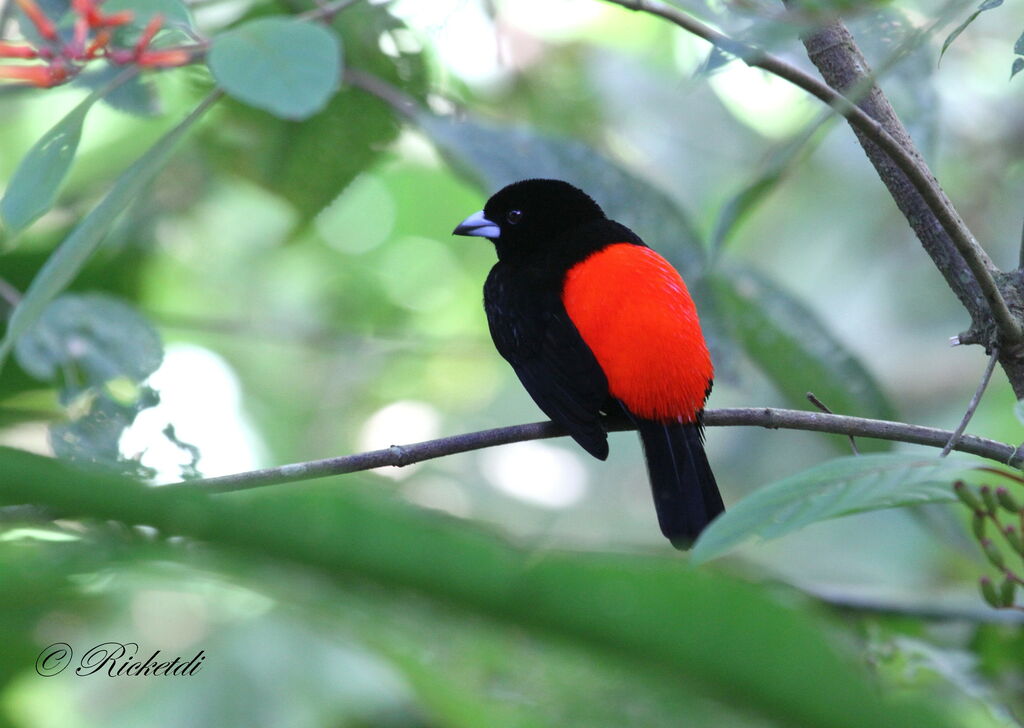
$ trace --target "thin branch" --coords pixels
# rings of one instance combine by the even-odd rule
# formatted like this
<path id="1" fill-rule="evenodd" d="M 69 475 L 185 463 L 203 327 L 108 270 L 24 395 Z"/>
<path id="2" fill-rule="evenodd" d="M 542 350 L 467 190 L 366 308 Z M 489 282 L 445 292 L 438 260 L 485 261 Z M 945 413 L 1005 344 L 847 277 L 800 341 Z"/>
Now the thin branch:
<path id="1" fill-rule="evenodd" d="M 995 365 L 998 359 L 999 349 L 994 345 L 991 352 L 988 363 L 977 388 L 970 402 L 964 415 L 949 441 L 940 454 L 940 458 L 948 455 L 962 436 L 969 422 L 973 416 L 987 387 L 993 373 Z"/>
<path id="2" fill-rule="evenodd" d="M 959 216 L 923 162 L 903 146 L 879 123 L 842 94 L 811 75 L 759 49 L 738 41 L 658 0 L 604 0 L 630 10 L 647 13 L 665 19 L 744 61 L 747 65 L 760 68 L 788 81 L 820 99 L 846 118 L 849 122 L 885 151 L 918 191 L 952 241 L 974 276 L 991 312 L 1003 343 L 1017 343 L 1024 337 L 1024 332 L 1010 311 L 994 277 L 988 257 Z"/>
<path id="3" fill-rule="evenodd" d="M 414 463 L 449 455 L 517 442 L 566 436 L 567 431 L 551 422 L 537 422 L 464 434 L 402 446 L 396 445 L 386 449 L 293 464 L 236 474 L 163 486 L 197 488 L 212 492 L 227 492 L 313 479 L 389 466 L 401 467 Z M 757 426 L 772 429 L 792 429 L 890 440 L 941 448 L 950 441 L 952 433 L 947 430 L 895 422 L 805 411 L 768 408 L 736 408 L 705 411 L 703 421 L 706 426 Z M 1013 445 L 965 434 L 954 445 L 955 449 L 1016 467 L 1024 462 Z M 632 425 L 624 420 L 606 420 L 605 427 L 610 432 L 632 430 Z"/>
<path id="4" fill-rule="evenodd" d="M 834 414 L 831 409 L 824 404 L 814 393 L 809 391 L 806 394 L 807 399 L 822 412 L 829 414 Z M 848 436 L 851 448 L 854 455 L 861 455 L 854 436 Z"/>

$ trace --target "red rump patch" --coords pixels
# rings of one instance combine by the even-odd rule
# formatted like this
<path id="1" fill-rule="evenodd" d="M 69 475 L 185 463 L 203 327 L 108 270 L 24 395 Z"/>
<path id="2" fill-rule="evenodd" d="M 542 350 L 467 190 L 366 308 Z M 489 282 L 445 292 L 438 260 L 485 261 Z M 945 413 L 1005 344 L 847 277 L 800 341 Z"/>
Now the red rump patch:
<path id="1" fill-rule="evenodd" d="M 604 248 L 572 267 L 565 277 L 562 296 L 566 310 L 605 373 L 611 394 L 623 402 L 633 414 L 648 419 L 693 421 L 703 408 L 708 387 L 713 377 L 713 368 L 700 326 L 695 306 L 680 275 L 663 257 L 649 248 L 625 243 L 617 243 Z"/>

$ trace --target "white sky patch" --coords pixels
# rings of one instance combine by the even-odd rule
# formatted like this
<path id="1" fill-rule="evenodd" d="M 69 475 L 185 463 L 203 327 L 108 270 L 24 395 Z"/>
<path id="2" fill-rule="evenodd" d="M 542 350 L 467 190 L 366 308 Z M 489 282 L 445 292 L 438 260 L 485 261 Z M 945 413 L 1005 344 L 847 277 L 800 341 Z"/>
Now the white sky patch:
<path id="1" fill-rule="evenodd" d="M 360 433 L 359 440 L 359 451 L 385 449 L 393 445 L 403 445 L 437 438 L 440 432 L 441 418 L 436 408 L 426 403 L 412 400 L 402 400 L 383 407 L 368 418 Z M 419 463 L 399 468 L 389 466 L 372 470 L 377 474 L 397 480 L 405 479 L 419 468 Z"/>
<path id="2" fill-rule="evenodd" d="M 470 83 L 486 85 L 499 80 L 506 74 L 506 70 L 502 68 L 494 26 L 478 0 L 400 0 L 391 7 L 393 13 L 424 34 L 435 51 L 442 65 L 456 75 Z"/>
<path id="3" fill-rule="evenodd" d="M 733 62 L 709 75 L 709 82 L 718 97 L 734 116 L 749 127 L 770 138 L 782 138 L 797 132 L 809 123 L 820 107 L 819 103 L 802 90 L 783 80 L 759 69 L 749 67 L 740 62 Z"/>
<path id="4" fill-rule="evenodd" d="M 257 434 L 248 422 L 242 406 L 241 390 L 235 373 L 223 358 L 201 346 L 176 344 L 168 347 L 161 367 L 150 377 L 148 384 L 159 392 L 161 400 L 157 406 L 143 411 L 121 437 L 120 451 L 129 458 L 143 451 L 142 463 L 157 470 L 156 480 L 159 484 L 181 480 L 180 465 L 190 462 L 190 455 L 164 437 L 163 430 L 169 424 L 173 424 L 178 439 L 197 447 L 202 455 L 197 466 L 203 475 L 209 477 L 251 470 L 260 467 L 264 460 L 265 449 Z"/>
<path id="5" fill-rule="evenodd" d="M 481 468 L 489 482 L 499 490 L 513 497 L 536 506 L 553 509 L 566 508 L 581 500 L 587 489 L 587 471 L 577 455 L 559 447 L 540 442 L 523 442 L 488 450 L 480 455 Z"/>
<path id="6" fill-rule="evenodd" d="M 589 0 L 509 0 L 500 4 L 502 19 L 528 30 L 533 35 L 551 40 L 574 40 L 593 23 L 608 12 L 607 8 L 600 3 Z"/>

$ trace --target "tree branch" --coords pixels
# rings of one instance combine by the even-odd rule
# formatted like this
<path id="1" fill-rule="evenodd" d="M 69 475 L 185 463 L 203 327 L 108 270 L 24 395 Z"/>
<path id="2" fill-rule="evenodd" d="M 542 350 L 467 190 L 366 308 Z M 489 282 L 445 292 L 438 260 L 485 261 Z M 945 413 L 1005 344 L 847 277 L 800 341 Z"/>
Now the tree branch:
<path id="1" fill-rule="evenodd" d="M 213 492 L 227 492 L 281 484 L 361 471 L 387 466 L 401 467 L 414 463 L 449 455 L 517 442 L 566 436 L 567 431 L 551 422 L 537 422 L 469 433 L 386 449 L 293 464 L 225 476 L 183 482 L 163 487 L 197 488 Z M 762 407 L 709 410 L 704 413 L 704 424 L 708 426 L 757 426 L 772 429 L 793 429 L 904 442 L 941 448 L 951 441 L 953 433 L 947 430 L 895 422 L 823 413 Z M 1024 458 L 1013 445 L 965 434 L 954 444 L 954 449 L 1017 467 L 1024 465 Z M 624 420 L 607 420 L 605 424 L 609 432 L 632 430 L 633 426 Z"/>
<path id="2" fill-rule="evenodd" d="M 956 274 L 953 255 L 944 254 L 942 265 L 929 249 L 951 287 L 968 309 L 975 322 L 982 320 L 979 314 L 988 312 L 995 324 L 1001 344 L 1014 345 L 1024 338 L 1020 324 L 1011 313 L 995 278 L 996 269 L 949 201 L 904 131 L 899 141 L 879 122 L 834 88 L 851 89 L 855 84 L 826 84 L 801 70 L 759 49 L 736 40 L 657 0 L 604 0 L 628 9 L 661 17 L 744 61 L 747 65 L 760 68 L 788 81 L 820 99 L 847 119 L 859 134 L 879 147 L 910 183 L 930 213 L 927 217 L 938 222 L 947 245 L 951 242 L 971 272 L 974 285 Z M 916 221 L 903 209 L 915 230 L 927 224 L 928 220 Z M 975 285 L 986 303 L 986 309 L 980 309 L 976 300 Z M 864 72 L 867 66 L 864 61 L 858 80 L 871 80 Z M 871 83 L 869 95 L 882 93 Z M 819 52 L 831 49 L 831 44 Z"/>

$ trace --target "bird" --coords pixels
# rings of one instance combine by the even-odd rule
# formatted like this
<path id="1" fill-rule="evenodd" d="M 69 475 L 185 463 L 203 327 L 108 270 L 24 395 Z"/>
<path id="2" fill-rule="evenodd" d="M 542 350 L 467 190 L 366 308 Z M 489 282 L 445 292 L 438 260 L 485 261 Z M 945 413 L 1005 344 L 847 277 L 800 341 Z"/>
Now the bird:
<path id="1" fill-rule="evenodd" d="M 688 550 L 703 530 L 725 507 L 704 449 L 703 411 L 713 383 L 714 369 L 693 301 L 679 272 L 628 227 L 607 217 L 602 208 L 588 194 L 565 180 L 525 179 L 502 188 L 455 228 L 452 235 L 483 237 L 492 241 L 498 257 L 484 284 L 484 307 L 493 343 L 540 409 L 597 460 L 607 460 L 609 449 L 603 418 L 628 418 L 639 432 L 660 530 L 676 549 Z"/>

